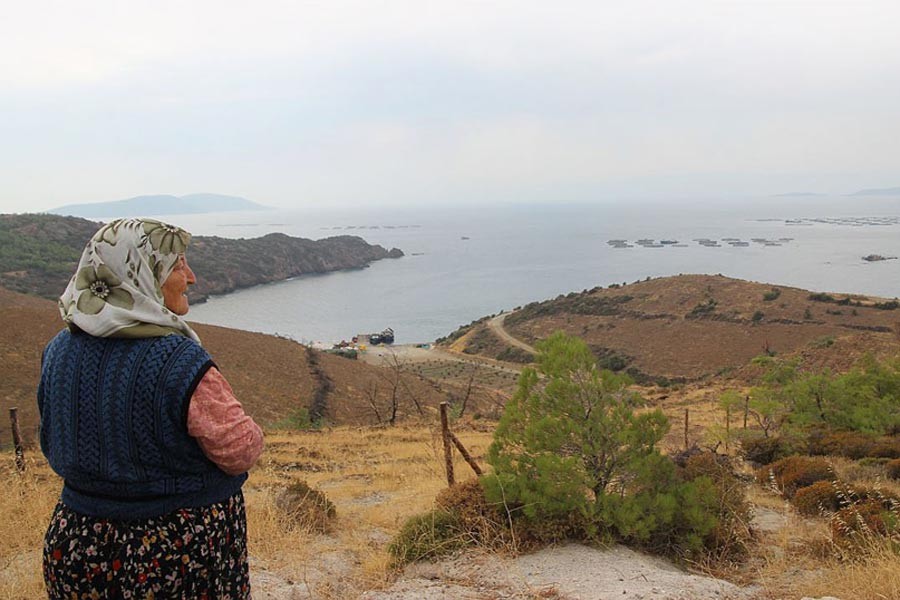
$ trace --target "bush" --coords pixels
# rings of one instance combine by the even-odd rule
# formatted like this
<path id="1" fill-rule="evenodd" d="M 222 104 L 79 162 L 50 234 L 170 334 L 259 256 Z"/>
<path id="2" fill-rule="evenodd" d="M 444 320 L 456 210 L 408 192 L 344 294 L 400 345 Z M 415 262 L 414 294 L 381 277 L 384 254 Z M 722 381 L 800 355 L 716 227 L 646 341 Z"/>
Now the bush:
<path id="1" fill-rule="evenodd" d="M 896 459 L 889 462 L 885 466 L 887 477 L 894 480 L 900 480 L 900 459 Z"/>
<path id="2" fill-rule="evenodd" d="M 772 288 L 771 290 L 764 293 L 763 298 L 764 301 L 773 301 L 780 297 L 782 291 L 778 288 Z"/>
<path id="3" fill-rule="evenodd" d="M 809 486 L 819 481 L 830 481 L 834 479 L 834 474 L 831 466 L 825 459 L 818 457 L 791 456 L 757 470 L 757 481 L 765 486 L 773 482 L 781 492 L 788 498 L 792 498 L 798 489 Z"/>
<path id="4" fill-rule="evenodd" d="M 717 523 L 704 541 L 704 547 L 717 553 L 719 558 L 732 558 L 746 553 L 750 539 L 751 507 L 745 496 L 745 486 L 736 476 L 733 464 L 728 457 L 711 452 L 694 453 L 684 460 L 681 475 L 685 481 L 695 481 L 706 477 L 712 484 L 717 499 Z"/>
<path id="5" fill-rule="evenodd" d="M 276 505 L 285 515 L 291 521 L 310 531 L 327 532 L 330 528 L 331 523 L 336 515 L 336 509 L 333 503 L 321 492 L 312 488 L 304 481 L 296 481 L 290 485 L 277 496 L 275 501 Z"/>
<path id="6" fill-rule="evenodd" d="M 800 488 L 793 497 L 792 503 L 799 513 L 806 516 L 819 516 L 825 513 L 833 513 L 845 506 L 859 499 L 859 494 L 854 488 L 842 486 L 836 482 L 824 481 L 819 481 L 809 486 Z"/>
<path id="7" fill-rule="evenodd" d="M 869 457 L 895 459 L 900 459 L 900 437 L 895 436 L 880 438 L 874 441 L 873 445 L 868 455 Z"/>
<path id="8" fill-rule="evenodd" d="M 844 549 L 861 550 L 871 546 L 872 542 L 879 538 L 893 534 L 897 532 L 897 511 L 886 507 L 884 502 L 877 499 L 866 499 L 841 509 L 831 518 L 831 526 L 832 538 L 835 544 Z"/>
<path id="9" fill-rule="evenodd" d="M 741 442 L 741 453 L 744 458 L 755 463 L 763 465 L 767 465 L 796 453 L 795 442 L 786 438 L 780 437 L 760 437 L 746 439 Z"/>
<path id="10" fill-rule="evenodd" d="M 520 377 L 517 391 L 507 404 L 488 452 L 488 461 L 494 468 L 494 476 L 485 480 L 488 501 L 505 501 L 519 509 L 520 517 L 534 521 L 555 520 L 576 513 L 589 515 L 593 501 L 609 491 L 625 492 L 643 460 L 659 452 L 654 447 L 668 430 L 668 421 L 659 409 L 639 414 L 634 411 L 642 402 L 639 396 L 627 389 L 628 377 L 597 370 L 594 357 L 583 340 L 556 333 L 538 344 L 538 366 L 543 378 L 532 368 L 525 368 Z"/>
<path id="11" fill-rule="evenodd" d="M 836 432 L 815 432 L 808 437 L 808 452 L 812 455 L 823 455 L 840 456 L 856 460 L 872 455 L 871 453 L 875 445 L 873 438 L 855 431 L 838 431 Z"/>
<path id="12" fill-rule="evenodd" d="M 513 540 L 508 525 L 508 518 L 504 507 L 499 504 L 492 504 L 488 502 L 479 479 L 470 479 L 465 482 L 456 484 L 440 492 L 435 500 L 438 508 L 455 516 L 461 531 L 465 533 L 472 542 L 491 548 L 500 548 L 512 544 Z"/>
<path id="13" fill-rule="evenodd" d="M 699 475 L 687 481 L 671 459 L 660 454 L 656 446 L 668 429 L 668 421 L 659 410 L 637 413 L 642 400 L 627 388 L 628 378 L 597 369 L 594 357 L 583 341 L 558 333 L 539 343 L 538 367 L 543 377 L 533 368 L 523 370 L 516 393 L 507 404 L 487 456 L 495 472 L 483 479 L 487 501 L 506 504 L 517 526 L 540 541 L 556 541 L 567 538 L 618 540 L 663 554 L 692 555 L 713 550 L 717 552 L 731 540 L 720 540 L 715 529 L 729 518 L 722 508 L 722 495 L 713 476 Z"/>
<path id="14" fill-rule="evenodd" d="M 458 517 L 452 513 L 442 509 L 436 509 L 423 514 L 415 516 L 407 520 L 389 546 L 388 551 L 396 564 L 401 565 L 420 560 L 439 557 L 453 552 L 467 545 L 471 541 Z"/>

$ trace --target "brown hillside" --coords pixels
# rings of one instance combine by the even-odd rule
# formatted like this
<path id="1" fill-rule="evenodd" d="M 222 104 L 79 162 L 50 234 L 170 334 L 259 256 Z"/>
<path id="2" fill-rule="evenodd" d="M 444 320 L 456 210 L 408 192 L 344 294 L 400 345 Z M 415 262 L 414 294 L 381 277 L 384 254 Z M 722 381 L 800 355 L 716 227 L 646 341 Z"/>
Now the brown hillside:
<path id="1" fill-rule="evenodd" d="M 720 276 L 688 275 L 649 280 L 625 286 L 574 293 L 544 302 L 530 304 L 505 318 L 505 330 L 531 345 L 558 330 L 584 338 L 605 365 L 630 369 L 635 373 L 655 377 L 695 379 L 736 370 L 767 350 L 782 355 L 799 355 L 807 366 L 846 369 L 865 352 L 884 355 L 900 351 L 900 309 L 890 300 L 845 294 L 818 295 L 802 289 L 749 282 Z M 478 346 L 466 350 L 494 357 L 508 348 L 481 322 L 465 338 Z"/>
<path id="2" fill-rule="evenodd" d="M 262 334 L 206 325 L 195 324 L 198 334 L 250 414 L 264 425 L 274 425 L 300 408 L 310 409 L 317 397 L 326 422 L 338 424 L 374 424 L 378 422 L 371 404 L 372 394 L 382 420 L 388 419 L 395 387 L 398 407 L 397 416 L 401 419 L 418 414 L 417 401 L 425 413 L 431 415 L 440 402 L 459 396 L 459 391 L 446 384 L 441 387 L 413 373 L 396 371 L 310 350 L 293 341 Z M 36 391 L 42 348 L 62 328 L 55 302 L 0 289 L 0 408 L 3 414 L 0 420 L 0 447 L 11 443 L 7 413 L 9 407 L 18 406 L 23 435 L 29 440 L 34 440 L 37 423 Z M 477 407 L 481 399 L 472 398 L 472 405 Z"/>

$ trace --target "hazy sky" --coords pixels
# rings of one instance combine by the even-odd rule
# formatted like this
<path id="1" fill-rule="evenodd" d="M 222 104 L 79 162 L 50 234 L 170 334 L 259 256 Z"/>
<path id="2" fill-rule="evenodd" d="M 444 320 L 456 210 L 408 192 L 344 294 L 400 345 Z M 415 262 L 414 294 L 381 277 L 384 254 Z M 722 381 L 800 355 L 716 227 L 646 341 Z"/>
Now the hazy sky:
<path id="1" fill-rule="evenodd" d="M 626 196 L 745 195 L 801 191 L 844 193 L 865 187 L 900 186 L 900 4 L 896 0 L 794 1 L 494 1 L 268 1 L 189 0 L 31 1 L 8 3 L 0 15 L 0 211 L 42 210 L 68 203 L 112 200 L 147 193 L 220 192 L 282 207 L 436 203 L 476 204 L 488 201 L 604 201 Z"/>

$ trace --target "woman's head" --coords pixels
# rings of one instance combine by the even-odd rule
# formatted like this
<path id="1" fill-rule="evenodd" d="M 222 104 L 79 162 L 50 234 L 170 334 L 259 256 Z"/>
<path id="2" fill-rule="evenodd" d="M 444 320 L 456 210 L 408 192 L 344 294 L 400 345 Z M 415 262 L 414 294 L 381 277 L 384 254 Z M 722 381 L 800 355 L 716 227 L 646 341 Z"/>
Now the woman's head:
<path id="1" fill-rule="evenodd" d="M 193 285 L 196 281 L 196 277 L 187 262 L 185 255 L 181 254 L 179 260 L 177 260 L 173 269 L 161 286 L 163 297 L 164 306 L 169 310 L 177 315 L 182 316 L 188 313 L 189 307 L 189 302 L 186 294 L 189 285 Z"/>
<path id="2" fill-rule="evenodd" d="M 195 282 L 195 278 L 186 261 L 184 253 L 191 239 L 190 234 L 180 228 L 151 219 L 120 219 L 103 226 L 88 242 L 83 252 L 76 272 L 60 299 L 60 311 L 64 321 L 92 335 L 103 337 L 154 337 L 175 332 L 197 339 L 196 334 L 180 317 L 188 312 L 187 286 Z"/>

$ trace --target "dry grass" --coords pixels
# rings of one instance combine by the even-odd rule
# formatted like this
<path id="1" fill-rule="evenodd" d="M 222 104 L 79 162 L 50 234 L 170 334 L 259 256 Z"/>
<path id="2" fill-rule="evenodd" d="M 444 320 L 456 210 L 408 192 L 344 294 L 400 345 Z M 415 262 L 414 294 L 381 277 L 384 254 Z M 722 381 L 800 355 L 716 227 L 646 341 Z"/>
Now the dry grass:
<path id="1" fill-rule="evenodd" d="M 0 521 L 0 599 L 14 599 L 39 598 L 45 595 L 41 573 L 41 558 L 44 533 L 56 503 L 61 486 L 59 480 L 54 476 L 45 461 L 30 456 L 25 474 L 17 474 L 13 468 L 14 458 L 12 452 L 2 452 L 0 456 L 0 483 L 4 492 L 0 495 L 0 513 L 3 517 Z"/>
<path id="2" fill-rule="evenodd" d="M 814 579 L 800 586 L 798 590 L 802 595 L 818 597 L 826 594 L 846 600 L 894 600 L 900 597 L 900 558 L 894 549 L 889 548 L 885 543 L 864 557 L 852 562 L 844 562 L 828 561 L 825 566 Z"/>
<path id="3" fill-rule="evenodd" d="M 249 546 L 253 571 L 273 573 L 285 581 L 306 582 L 319 598 L 345 598 L 362 590 L 383 587 L 392 579 L 386 546 L 405 519 L 432 508 L 437 493 L 446 486 L 438 433 L 425 427 L 399 427 L 378 429 L 338 428 L 323 432 L 269 432 L 266 451 L 244 488 L 247 503 Z M 43 536 L 62 484 L 35 449 L 28 449 L 29 469 L 23 477 L 14 473 L 12 452 L 0 452 L 0 484 L 5 492 L 0 499 L 0 599 L 40 598 L 44 595 L 40 567 Z M 311 533 L 300 523 L 293 523 L 276 507 L 275 498 L 279 491 L 298 478 L 323 491 L 338 508 L 334 530 L 327 535 Z M 473 431 L 457 431 L 463 443 L 481 463 L 492 434 Z M 455 468 L 459 481 L 471 477 L 473 473 L 457 454 Z"/>
<path id="4" fill-rule="evenodd" d="M 320 432 L 268 432 L 266 451 L 244 488 L 247 503 L 252 569 L 256 574 L 267 573 L 282 582 L 306 583 L 317 598 L 329 600 L 352 597 L 364 590 L 384 588 L 395 578 L 387 551 L 389 541 L 407 518 L 433 508 L 436 496 L 446 485 L 439 437 L 434 429 L 413 425 L 390 428 L 337 428 Z M 735 582 L 761 584 L 769 598 L 835 595 L 845 600 L 900 598 L 900 559 L 885 547 L 851 563 L 835 560 L 827 520 L 801 518 L 779 497 L 754 485 L 749 491 L 752 504 L 783 516 L 786 525 L 779 530 L 761 534 L 756 552 L 748 563 L 725 575 Z M 40 566 L 42 537 L 61 485 L 35 450 L 29 450 L 29 469 L 23 477 L 14 473 L 12 453 L 0 453 L 0 483 L 6 491 L 0 498 L 0 600 L 43 597 Z M 312 533 L 301 523 L 291 523 L 276 506 L 275 499 L 279 491 L 298 479 L 324 492 L 337 507 L 337 518 L 329 534 Z M 896 490 L 898 483 L 879 480 L 876 472 L 839 458 L 835 464 L 840 475 L 861 484 L 879 483 L 886 490 Z M 480 463 L 491 440 L 491 432 L 467 431 L 459 426 L 458 435 Z M 674 420 L 682 408 L 678 397 L 659 402 Z M 706 410 L 697 409 L 698 425 L 715 422 L 715 412 L 710 405 Z M 456 478 L 462 481 L 472 476 L 468 466 L 457 455 Z"/>

